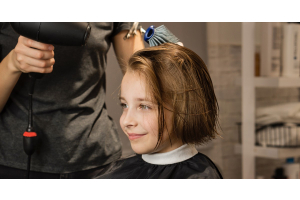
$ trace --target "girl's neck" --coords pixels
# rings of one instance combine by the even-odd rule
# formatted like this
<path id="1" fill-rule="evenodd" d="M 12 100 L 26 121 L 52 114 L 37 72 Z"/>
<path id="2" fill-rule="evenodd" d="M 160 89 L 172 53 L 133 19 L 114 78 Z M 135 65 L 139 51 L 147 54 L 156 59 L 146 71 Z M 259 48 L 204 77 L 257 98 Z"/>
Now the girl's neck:
<path id="1" fill-rule="evenodd" d="M 166 144 L 160 144 L 158 149 L 156 149 L 158 150 L 152 153 L 164 153 L 172 151 L 182 146 L 183 144 L 184 143 L 180 140 L 177 140 L 171 144 L 169 140 L 166 142 L 164 143 Z M 173 139 L 172 141 L 174 141 Z"/>

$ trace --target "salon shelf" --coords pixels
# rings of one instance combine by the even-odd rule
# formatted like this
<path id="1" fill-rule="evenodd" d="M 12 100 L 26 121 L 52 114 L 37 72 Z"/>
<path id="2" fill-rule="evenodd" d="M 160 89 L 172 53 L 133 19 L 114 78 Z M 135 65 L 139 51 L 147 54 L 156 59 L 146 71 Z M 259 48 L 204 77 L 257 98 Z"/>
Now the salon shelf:
<path id="1" fill-rule="evenodd" d="M 295 148 L 263 147 L 255 145 L 255 128 L 256 92 L 255 88 L 300 88 L 300 77 L 293 78 L 281 77 L 255 77 L 253 69 L 255 65 L 254 59 L 255 51 L 255 22 L 242 22 L 242 39 L 241 62 L 242 67 L 241 70 L 241 79 L 236 80 L 236 84 L 241 86 L 242 114 L 242 133 L 241 145 L 237 144 L 235 147 L 235 152 L 241 154 L 242 160 L 242 177 L 245 179 L 252 179 L 256 177 L 256 157 L 261 157 L 277 159 L 292 157 L 300 157 L 300 148 Z"/>
<path id="2" fill-rule="evenodd" d="M 300 148 L 280 148 L 268 147 L 264 147 L 254 146 L 254 155 L 257 157 L 261 157 L 275 159 L 280 159 L 294 157 L 300 157 Z M 242 154 L 242 148 L 241 144 L 235 144 L 234 149 L 235 153 L 238 154 Z"/>
<path id="3" fill-rule="evenodd" d="M 254 86 L 256 87 L 260 87 L 277 88 L 296 87 L 300 87 L 300 77 L 254 77 Z M 241 78 L 239 77 L 236 81 L 236 85 L 242 86 L 241 85 Z"/>

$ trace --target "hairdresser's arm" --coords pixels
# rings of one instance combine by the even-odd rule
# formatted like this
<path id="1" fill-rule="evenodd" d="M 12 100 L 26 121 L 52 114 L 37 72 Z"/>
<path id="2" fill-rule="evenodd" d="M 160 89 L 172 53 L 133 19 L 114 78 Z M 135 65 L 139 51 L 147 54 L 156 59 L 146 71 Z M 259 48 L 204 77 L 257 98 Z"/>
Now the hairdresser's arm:
<path id="1" fill-rule="evenodd" d="M 144 48 L 144 45 L 142 37 L 140 31 L 137 31 L 137 34 L 125 40 L 123 39 L 126 34 L 129 31 L 125 30 L 117 34 L 113 39 L 113 44 L 115 53 L 118 61 L 123 73 L 124 74 L 126 70 L 126 65 L 129 60 L 129 59 L 133 53 L 139 50 Z"/>
<path id="2" fill-rule="evenodd" d="M 26 73 L 31 72 L 48 73 L 52 72 L 53 68 L 54 60 L 54 56 L 53 45 L 45 44 L 31 40 L 22 36 L 20 36 L 17 44 L 15 48 L 4 58 L 0 64 L 0 114 L 5 105 L 22 72 Z M 53 49 L 49 51 L 49 47 Z"/>

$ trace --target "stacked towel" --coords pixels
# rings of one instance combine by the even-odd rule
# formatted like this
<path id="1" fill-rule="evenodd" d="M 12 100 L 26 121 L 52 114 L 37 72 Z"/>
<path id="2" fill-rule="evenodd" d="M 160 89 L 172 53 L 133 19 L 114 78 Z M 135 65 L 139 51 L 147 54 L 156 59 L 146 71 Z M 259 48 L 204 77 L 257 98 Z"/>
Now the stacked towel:
<path id="1" fill-rule="evenodd" d="M 258 108 L 256 111 L 256 123 L 260 125 L 265 125 L 279 122 L 288 123 L 300 123 L 300 103 L 298 102 L 292 102 L 294 103 L 289 103 L 276 105 L 272 106 Z"/>
<path id="2" fill-rule="evenodd" d="M 264 146 L 268 145 L 277 146 L 297 146 L 300 142 L 300 127 L 297 127 L 295 123 L 300 123 L 300 102 L 294 102 L 292 103 L 280 104 L 278 105 L 259 108 L 256 111 L 256 124 L 260 125 L 266 125 L 276 123 L 284 123 L 284 126 L 280 127 L 268 127 L 258 132 L 257 133 L 257 142 Z"/>

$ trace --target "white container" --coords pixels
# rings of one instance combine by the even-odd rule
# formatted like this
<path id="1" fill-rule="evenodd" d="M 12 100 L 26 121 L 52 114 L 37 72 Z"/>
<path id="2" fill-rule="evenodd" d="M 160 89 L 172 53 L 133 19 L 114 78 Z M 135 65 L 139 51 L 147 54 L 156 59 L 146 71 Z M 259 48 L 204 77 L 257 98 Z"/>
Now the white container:
<path id="1" fill-rule="evenodd" d="M 282 76 L 285 77 L 299 77 L 300 75 L 300 53 L 299 49 L 300 45 L 300 25 L 291 23 L 289 24 L 284 24 L 283 28 L 283 32 L 282 59 Z"/>
<path id="2" fill-rule="evenodd" d="M 281 57 L 282 35 L 282 23 L 278 22 L 264 22 L 266 23 L 261 23 L 261 48 L 260 69 L 260 76 L 271 77 L 278 77 L 280 76 L 281 68 Z"/>
<path id="3" fill-rule="evenodd" d="M 287 163 L 283 165 L 284 170 L 284 174 L 286 175 L 288 179 L 299 179 L 300 177 L 300 163 Z"/>

